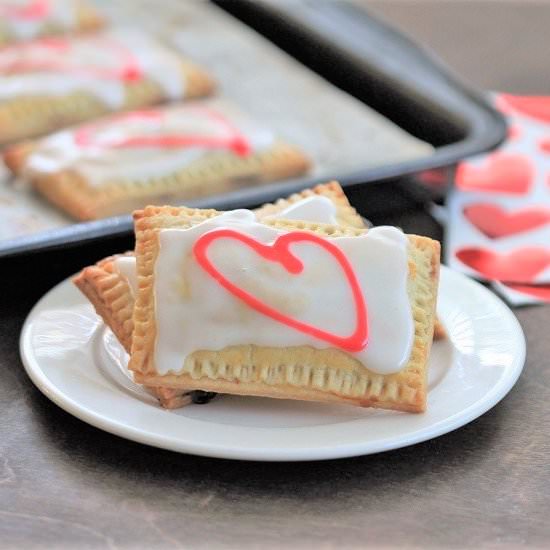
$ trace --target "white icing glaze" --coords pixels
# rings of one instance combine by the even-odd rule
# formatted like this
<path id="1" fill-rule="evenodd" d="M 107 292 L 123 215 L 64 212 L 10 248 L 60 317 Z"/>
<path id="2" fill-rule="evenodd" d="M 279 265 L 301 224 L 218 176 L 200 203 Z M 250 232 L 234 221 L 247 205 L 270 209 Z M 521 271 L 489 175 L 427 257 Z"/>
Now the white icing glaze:
<path id="1" fill-rule="evenodd" d="M 336 218 L 337 210 L 336 205 L 327 197 L 319 195 L 320 196 L 311 196 L 292 204 L 277 214 L 268 216 L 267 218 L 283 218 L 293 220 L 301 220 L 311 222 L 332 224 L 337 225 L 338 222 Z"/>
<path id="2" fill-rule="evenodd" d="M 167 229 L 159 232 L 160 250 L 155 266 L 154 288 L 156 309 L 157 337 L 155 352 L 155 362 L 158 373 L 178 372 L 182 369 L 185 358 L 194 351 L 203 349 L 218 350 L 233 345 L 254 344 L 264 346 L 284 347 L 306 345 L 321 349 L 331 347 L 327 343 L 288 327 L 261 314 L 231 294 L 204 271 L 194 258 L 192 250 L 197 238 L 209 231 L 221 228 L 231 228 L 251 236 L 261 243 L 271 243 L 285 231 L 259 224 L 251 211 L 241 210 L 225 213 L 188 229 Z M 304 263 L 303 273 L 291 275 L 279 264 L 261 259 L 252 249 L 233 239 L 221 239 L 212 243 L 208 250 L 208 257 L 220 272 L 232 282 L 288 316 L 341 336 L 349 336 L 355 330 L 355 314 L 351 291 L 342 274 L 342 268 L 329 253 L 311 243 L 293 243 L 290 251 Z M 361 237 L 339 237 L 330 240 L 346 255 L 358 278 L 368 309 L 369 345 L 353 355 L 373 371 L 385 374 L 399 371 L 409 359 L 414 335 L 414 325 L 407 293 L 407 238 L 396 228 L 383 227 L 373 229 Z"/>
<path id="3" fill-rule="evenodd" d="M 276 214 L 269 216 L 269 218 L 276 218 L 297 219 L 306 221 L 331 224 L 335 224 L 336 207 L 327 197 L 319 196 L 312 196 L 296 202 L 287 208 Z M 120 256 L 115 258 L 113 262 L 115 270 L 125 279 L 129 286 L 133 296 L 137 295 L 137 284 L 136 261 L 135 256 Z M 326 204 L 327 200 L 330 206 Z"/>
<path id="4" fill-rule="evenodd" d="M 6 100 L 21 96 L 66 95 L 77 90 L 93 93 L 110 108 L 117 109 L 123 106 L 125 95 L 125 81 L 121 74 L 135 65 L 144 77 L 156 81 L 168 99 L 178 99 L 184 96 L 184 86 L 180 60 L 177 54 L 164 47 L 150 37 L 136 30 L 120 29 L 112 31 L 72 38 L 52 38 L 18 44 L 0 50 L 0 72 L 4 74 L 0 79 L 0 99 Z"/>
<path id="5" fill-rule="evenodd" d="M 211 152 L 212 148 L 196 145 L 187 145 L 180 147 L 148 146 L 114 147 L 110 144 L 137 137 L 160 138 L 170 135 L 223 139 L 230 138 L 227 124 L 220 123 L 217 117 L 221 115 L 226 122 L 233 128 L 232 132 L 242 136 L 248 144 L 253 153 L 268 148 L 275 139 L 271 132 L 261 127 L 227 103 L 218 100 L 201 102 L 192 102 L 181 105 L 143 111 L 138 113 L 157 113 L 161 118 L 134 117 L 130 114 L 114 116 L 97 126 L 91 133 L 93 142 L 85 146 L 79 145 L 77 138 L 77 130 L 64 130 L 42 140 L 37 148 L 28 158 L 26 168 L 29 173 L 55 172 L 64 169 L 71 169 L 82 175 L 90 185 L 99 186 L 108 181 L 124 179 L 141 180 L 166 175 L 182 169 L 194 161 Z M 92 124 L 81 128 L 95 128 Z M 208 113 L 216 114 L 213 119 Z"/>
<path id="6" fill-rule="evenodd" d="M 0 9 L 1 25 L 13 36 L 17 38 L 26 40 L 34 38 L 40 34 L 47 25 L 55 26 L 57 29 L 69 30 L 76 28 L 77 3 L 73 0 L 9 0 L 2 2 Z M 45 5 L 43 16 L 35 17 L 27 17 L 18 15 L 21 9 L 25 10 L 41 4 Z"/>

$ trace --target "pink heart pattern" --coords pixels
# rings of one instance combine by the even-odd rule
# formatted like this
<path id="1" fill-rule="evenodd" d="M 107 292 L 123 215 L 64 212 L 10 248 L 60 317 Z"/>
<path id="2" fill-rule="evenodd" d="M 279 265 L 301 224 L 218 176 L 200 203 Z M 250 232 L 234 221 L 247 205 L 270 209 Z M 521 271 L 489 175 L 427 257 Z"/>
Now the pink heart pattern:
<path id="1" fill-rule="evenodd" d="M 517 154 L 495 153 L 487 158 L 484 163 L 480 166 L 464 162 L 458 166 L 455 178 L 457 187 L 462 191 L 475 191 L 489 193 L 497 193 L 519 195 L 525 195 L 530 189 L 534 175 L 534 169 L 530 160 L 523 155 Z"/>
<path id="2" fill-rule="evenodd" d="M 533 230 L 550 223 L 550 208 L 536 207 L 520 209 L 512 211 L 508 211 L 496 204 L 486 203 L 473 203 L 466 206 L 463 211 L 464 215 L 474 226 L 488 237 L 493 239 L 505 237 Z"/>

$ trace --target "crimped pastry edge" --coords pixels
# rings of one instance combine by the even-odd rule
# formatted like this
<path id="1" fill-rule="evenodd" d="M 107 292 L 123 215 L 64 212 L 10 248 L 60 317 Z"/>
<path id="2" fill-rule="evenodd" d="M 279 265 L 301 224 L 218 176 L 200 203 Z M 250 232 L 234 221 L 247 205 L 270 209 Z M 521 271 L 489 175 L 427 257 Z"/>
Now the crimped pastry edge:
<path id="1" fill-rule="evenodd" d="M 207 194 L 226 192 L 252 180 L 259 183 L 296 176 L 305 172 L 309 167 L 309 161 L 298 148 L 278 140 L 269 149 L 241 158 L 225 152 L 213 152 L 193 162 L 188 166 L 176 172 L 148 180 L 147 185 L 131 180 L 120 180 L 107 183 L 98 188 L 92 186 L 75 170 L 64 170 L 49 174 L 30 174 L 29 177 L 32 184 L 45 198 L 75 218 L 81 220 L 92 220 L 131 211 L 149 201 L 164 202 L 179 201 Z M 16 174 L 22 174 L 26 159 L 34 147 L 28 142 L 5 152 L 5 164 Z"/>

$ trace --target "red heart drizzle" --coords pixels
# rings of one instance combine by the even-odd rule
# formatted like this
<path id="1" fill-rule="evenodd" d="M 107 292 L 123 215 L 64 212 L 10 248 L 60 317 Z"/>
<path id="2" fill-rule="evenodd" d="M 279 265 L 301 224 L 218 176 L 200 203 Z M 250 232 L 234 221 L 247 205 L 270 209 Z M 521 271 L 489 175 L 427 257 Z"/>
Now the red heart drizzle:
<path id="1" fill-rule="evenodd" d="M 71 61 L 70 54 L 74 43 L 69 39 L 54 37 L 48 37 L 10 46 L 0 49 L 0 72 L 7 74 L 14 74 L 41 71 L 59 72 L 90 75 L 105 79 L 112 79 L 126 81 L 135 81 L 141 79 L 143 74 L 139 63 L 131 51 L 123 44 L 112 38 L 102 37 L 93 48 L 103 48 L 106 59 L 118 61 L 114 67 L 108 67 L 94 66 L 87 63 L 79 64 Z"/>
<path id="2" fill-rule="evenodd" d="M 508 253 L 500 253 L 478 247 L 464 247 L 455 252 L 456 257 L 463 263 L 490 280 L 496 280 L 512 282 L 533 282 L 536 276 L 550 265 L 550 250 L 540 247 L 530 247 L 520 248 Z"/>
<path id="3" fill-rule="evenodd" d="M 486 203 L 474 203 L 466 206 L 463 211 L 465 217 L 478 229 L 483 233 L 490 238 L 500 238 L 535 229 L 550 222 L 550 209 L 539 207 L 526 208 L 508 212 L 497 205 Z"/>
<path id="4" fill-rule="evenodd" d="M 329 343 L 350 352 L 359 352 L 367 346 L 368 340 L 368 333 L 367 310 L 363 294 L 355 273 L 348 259 L 340 249 L 329 241 L 314 234 L 298 231 L 287 233 L 278 237 L 272 245 L 266 245 L 243 233 L 230 229 L 220 229 L 205 233 L 197 240 L 193 248 L 193 252 L 197 261 L 202 268 L 225 289 L 252 308 L 264 315 L 273 319 L 278 322 L 298 331 Z M 234 239 L 253 249 L 256 253 L 268 261 L 279 263 L 290 273 L 296 275 L 303 271 L 303 263 L 289 251 L 290 245 L 299 242 L 308 242 L 319 246 L 333 256 L 342 268 L 346 280 L 351 287 L 356 313 L 356 327 L 354 333 L 347 337 L 339 336 L 298 320 L 286 315 L 263 302 L 245 290 L 234 284 L 218 271 L 207 256 L 208 248 L 213 242 L 221 239 Z"/>
<path id="5" fill-rule="evenodd" d="M 518 292 L 523 293 L 542 300 L 545 301 L 550 302 L 550 285 L 530 285 L 509 283 L 504 286 Z"/>
<path id="6" fill-rule="evenodd" d="M 157 110 L 145 110 L 128 113 L 113 117 L 105 122 L 87 125 L 82 127 L 74 132 L 74 142 L 81 147 L 96 147 L 114 149 L 118 148 L 155 147 L 170 149 L 176 149 L 192 147 L 200 147 L 208 149 L 227 149 L 240 156 L 245 156 L 251 153 L 252 149 L 250 143 L 228 119 L 214 109 L 202 106 L 186 107 L 190 111 L 195 111 L 205 118 L 212 120 L 219 128 L 223 135 L 217 136 L 208 136 L 197 134 L 168 134 L 152 136 L 148 135 L 100 141 L 97 134 L 104 128 L 117 123 L 121 124 L 134 120 L 149 120 L 161 123 L 167 114 Z"/>
<path id="7" fill-rule="evenodd" d="M 534 118 L 543 123 L 550 123 L 550 97 L 546 96 L 517 96 L 506 94 L 501 94 L 497 104 L 500 109 L 504 111 L 509 111 L 510 108 L 519 113 Z"/>
<path id="8" fill-rule="evenodd" d="M 531 161 L 523 155 L 515 154 L 495 153 L 488 156 L 483 164 L 479 166 L 464 162 L 458 166 L 456 174 L 456 184 L 462 191 L 479 191 L 491 193 L 524 194 L 528 192 L 534 175 L 534 171 Z"/>

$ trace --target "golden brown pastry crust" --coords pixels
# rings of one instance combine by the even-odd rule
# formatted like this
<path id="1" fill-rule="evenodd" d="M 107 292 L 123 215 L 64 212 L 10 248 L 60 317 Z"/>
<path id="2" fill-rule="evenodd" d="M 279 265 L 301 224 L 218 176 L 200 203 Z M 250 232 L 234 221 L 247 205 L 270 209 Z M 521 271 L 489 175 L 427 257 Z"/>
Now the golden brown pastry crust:
<path id="1" fill-rule="evenodd" d="M 273 203 L 268 203 L 255 210 L 258 219 L 263 219 L 269 216 L 276 215 L 289 206 L 311 196 L 320 195 L 327 197 L 332 201 L 336 208 L 336 218 L 339 225 L 347 227 L 365 228 L 365 221 L 350 204 L 348 199 L 339 183 L 334 180 L 323 184 L 320 184 L 310 189 L 306 189 L 298 193 L 293 194 L 286 198 L 279 199 Z"/>
<path id="2" fill-rule="evenodd" d="M 85 91 L 77 91 L 63 95 L 22 96 L 13 99 L 0 101 L 0 145 L 7 145 L 17 141 L 40 136 L 58 129 L 90 120 L 112 112 L 110 108 L 94 95 Z M 125 101 L 120 111 L 136 109 L 160 103 L 165 100 L 165 95 L 161 87 L 151 79 L 144 79 L 125 84 Z M 215 85 L 208 73 L 190 61 L 181 58 L 181 77 L 185 84 L 185 100 L 206 96 L 213 92 Z M 26 157 L 33 149 L 32 145 L 25 143 L 23 151 L 18 151 L 16 146 L 8 165 L 16 174 L 23 168 Z"/>
<path id="3" fill-rule="evenodd" d="M 162 387 L 297 399 L 336 402 L 414 412 L 425 411 L 427 398 L 427 362 L 433 336 L 439 269 L 439 243 L 426 237 L 409 236 L 409 267 L 408 290 L 415 326 L 413 349 L 408 363 L 399 373 L 388 375 L 375 374 L 349 354 L 337 349 L 316 349 L 306 346 L 287 348 L 270 348 L 251 345 L 229 347 L 218 351 L 200 350 L 186 357 L 181 373 L 161 375 L 155 370 L 154 350 L 156 335 L 154 288 L 154 267 L 158 252 L 158 234 L 163 228 L 187 228 L 218 215 L 218 211 L 183 208 L 151 206 L 134 213 L 136 236 L 136 257 L 139 289 L 134 310 L 134 329 L 129 367 L 138 383 Z M 365 230 L 277 219 L 265 220 L 266 225 L 292 230 L 305 230 L 331 238 L 338 236 L 360 236 Z"/>
<path id="4" fill-rule="evenodd" d="M 134 255 L 130 252 L 111 256 L 100 261 L 96 264 L 85 268 L 71 280 L 93 305 L 96 311 L 113 332 L 118 340 L 127 352 L 130 353 L 133 328 L 132 314 L 133 316 L 134 299 L 131 288 L 125 278 L 116 270 L 114 261 L 119 257 L 126 255 Z"/>
<path id="5" fill-rule="evenodd" d="M 133 323 L 132 317 L 134 304 L 134 298 L 130 287 L 125 279 L 116 271 L 114 262 L 116 258 L 134 254 L 128 251 L 128 253 L 111 256 L 102 260 L 96 264 L 83 269 L 78 275 L 73 278 L 73 282 L 92 304 L 97 313 L 110 328 L 126 351 L 130 354 Z M 158 398 L 160 403 L 164 408 L 171 409 L 179 408 L 191 403 L 191 397 L 184 392 L 166 388 L 158 388 L 153 386 L 148 389 Z"/>

